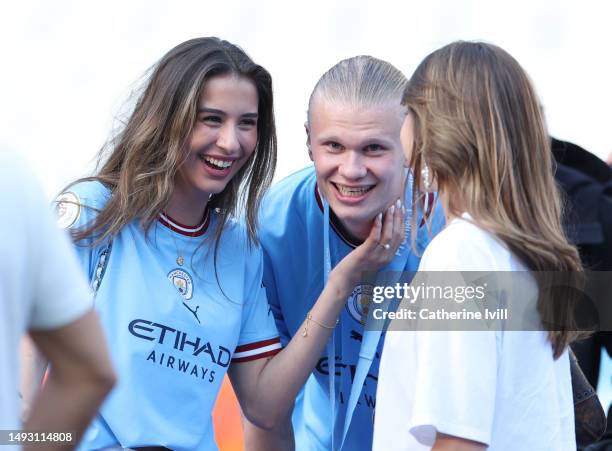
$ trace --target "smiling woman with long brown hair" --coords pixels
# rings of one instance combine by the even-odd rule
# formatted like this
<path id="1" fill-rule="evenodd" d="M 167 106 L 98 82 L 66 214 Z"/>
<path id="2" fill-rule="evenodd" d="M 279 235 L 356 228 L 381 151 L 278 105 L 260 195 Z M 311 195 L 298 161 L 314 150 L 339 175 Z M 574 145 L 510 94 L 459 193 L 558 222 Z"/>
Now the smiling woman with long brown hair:
<path id="1" fill-rule="evenodd" d="M 485 43 L 455 42 L 432 53 L 418 66 L 409 83 L 402 102 L 410 108 L 402 132 L 402 142 L 415 177 L 415 199 L 426 191 L 437 189 L 447 217 L 447 225 L 424 252 L 419 271 L 519 271 L 527 277 L 531 303 L 525 308 L 533 318 L 560 318 L 558 330 L 466 331 L 456 322 L 444 331 L 395 332 L 387 335 L 381 364 L 375 432 L 375 449 L 494 450 L 575 450 L 574 423 L 568 345 L 577 336 L 569 316 L 560 317 L 559 299 L 543 295 L 533 272 L 542 271 L 581 272 L 578 250 L 568 242 L 561 228 L 561 201 L 554 180 L 549 141 L 535 91 L 527 75 L 515 59 L 499 47 Z M 512 286 L 502 292 L 510 304 L 528 300 L 515 298 L 526 292 Z"/>

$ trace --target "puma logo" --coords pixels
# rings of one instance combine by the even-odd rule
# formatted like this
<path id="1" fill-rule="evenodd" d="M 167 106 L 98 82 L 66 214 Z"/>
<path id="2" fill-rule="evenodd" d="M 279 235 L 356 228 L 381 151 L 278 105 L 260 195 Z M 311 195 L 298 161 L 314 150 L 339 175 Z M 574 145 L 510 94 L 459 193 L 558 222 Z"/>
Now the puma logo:
<path id="1" fill-rule="evenodd" d="M 199 308 L 199 306 L 196 306 L 195 310 L 193 310 L 184 302 L 181 303 L 194 315 L 194 316 L 200 325 L 201 323 L 198 317 L 197 312 Z"/>

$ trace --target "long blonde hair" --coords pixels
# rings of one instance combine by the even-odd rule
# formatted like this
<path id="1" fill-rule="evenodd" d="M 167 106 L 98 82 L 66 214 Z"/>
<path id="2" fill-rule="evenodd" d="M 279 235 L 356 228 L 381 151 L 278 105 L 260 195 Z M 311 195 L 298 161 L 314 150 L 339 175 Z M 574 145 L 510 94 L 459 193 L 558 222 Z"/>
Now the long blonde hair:
<path id="1" fill-rule="evenodd" d="M 559 271 L 570 272 L 582 270 L 577 249 L 568 242 L 561 225 L 562 202 L 553 175 L 553 164 L 549 140 L 538 99 L 528 76 L 515 59 L 500 47 L 480 42 L 454 42 L 430 54 L 418 67 L 410 80 L 402 101 L 409 108 L 414 120 L 415 140 L 411 162 L 415 178 L 413 206 L 418 204 L 421 169 L 426 163 L 435 177 L 440 192 L 449 193 L 448 212 L 456 216 L 465 211 L 470 213 L 475 223 L 494 234 L 532 271 Z M 548 334 L 556 359 L 577 335 L 570 312 L 563 314 L 561 330 L 551 330 Z M 555 299 L 539 294 L 538 310 L 542 318 L 559 317 L 558 305 L 553 305 Z"/>
<path id="2" fill-rule="evenodd" d="M 142 93 L 124 127 L 100 150 L 96 175 L 75 181 L 98 180 L 111 190 L 110 198 L 93 223 L 73 232 L 73 239 L 79 240 L 89 236 L 95 236 L 95 244 L 115 235 L 127 224 L 137 218 L 147 231 L 167 205 L 173 192 L 176 173 L 188 156 L 187 142 L 196 120 L 199 97 L 204 85 L 211 77 L 232 74 L 248 79 L 255 85 L 258 96 L 257 144 L 255 150 L 244 165 L 228 183 L 225 189 L 211 198 L 208 207 L 216 210 L 219 219 L 212 237 L 215 242 L 215 260 L 220 237 L 226 221 L 240 212 L 245 212 L 249 243 L 257 243 L 256 230 L 258 210 L 263 194 L 271 183 L 276 163 L 276 140 L 271 76 L 264 68 L 254 63 L 242 49 L 226 41 L 211 37 L 188 40 L 170 50 L 153 68 Z"/>

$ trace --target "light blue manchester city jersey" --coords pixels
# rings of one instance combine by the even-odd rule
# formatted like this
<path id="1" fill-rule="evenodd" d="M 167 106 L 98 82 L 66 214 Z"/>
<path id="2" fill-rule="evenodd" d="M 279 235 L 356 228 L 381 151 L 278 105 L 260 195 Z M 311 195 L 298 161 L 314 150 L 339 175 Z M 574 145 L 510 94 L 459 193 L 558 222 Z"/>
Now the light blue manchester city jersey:
<path id="1" fill-rule="evenodd" d="M 286 178 L 272 187 L 263 204 L 260 231 L 260 238 L 264 251 L 264 282 L 269 300 L 283 344 L 287 343 L 298 330 L 323 289 L 324 273 L 323 255 L 324 249 L 322 202 L 317 190 L 314 168 L 308 167 Z M 331 425 L 327 354 L 323 353 L 296 403 L 293 419 L 297 451 L 331 449 Z M 335 353 L 336 399 L 337 403 L 335 425 L 341 432 L 364 333 L 363 318 L 366 287 L 358 286 L 354 290 L 341 314 L 335 337 Z M 352 451 L 371 450 L 379 362 L 384 338 L 384 333 L 361 390 L 343 449 Z M 357 245 L 342 233 L 342 226 L 331 213 L 330 253 L 332 268 Z M 407 249 L 403 249 L 404 255 L 408 254 L 403 271 L 417 271 L 420 258 Z M 417 239 L 417 248 L 420 254 L 431 238 L 425 227 L 419 227 Z M 441 227 L 443 217 L 437 210 L 432 222 L 434 233 Z M 411 205 L 411 186 L 407 186 L 405 203 Z M 410 247 L 410 227 L 406 227 L 407 234 L 404 246 Z"/>
<path id="2" fill-rule="evenodd" d="M 80 449 L 90 450 L 119 445 L 125 447 L 164 446 L 174 450 L 215 450 L 211 413 L 224 376 L 230 364 L 273 355 L 281 348 L 262 284 L 262 258 L 259 249 L 248 247 L 244 228 L 235 222 L 228 223 L 222 235 L 215 271 L 212 241 L 207 239 L 207 230 L 215 225 L 216 218 L 213 211 L 198 227 L 185 227 L 163 214 L 146 235 L 137 221 L 125 226 L 109 245 L 108 263 L 96 296 L 96 307 L 105 331 L 118 377 L 118 384 L 104 403 L 98 416 L 86 433 Z M 59 198 L 60 223 L 73 229 L 89 222 L 108 200 L 111 192 L 98 182 L 85 182 L 72 187 Z M 109 243 L 104 243 L 94 248 L 87 247 L 88 241 L 76 245 L 83 267 L 92 281 L 99 279 L 99 262 Z"/>

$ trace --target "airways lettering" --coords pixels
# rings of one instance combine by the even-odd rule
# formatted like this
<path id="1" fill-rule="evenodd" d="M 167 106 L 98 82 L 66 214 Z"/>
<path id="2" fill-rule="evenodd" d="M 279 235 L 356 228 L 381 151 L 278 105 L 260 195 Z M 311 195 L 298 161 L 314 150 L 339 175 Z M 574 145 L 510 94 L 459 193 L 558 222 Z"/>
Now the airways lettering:
<path id="1" fill-rule="evenodd" d="M 151 341 L 155 341 L 160 344 L 169 346 L 178 351 L 187 352 L 196 357 L 202 355 L 206 355 L 211 362 L 225 368 L 229 365 L 231 358 L 231 352 L 227 348 L 220 345 L 216 346 L 205 340 L 200 337 L 190 337 L 187 333 L 163 324 L 155 323 L 142 319 L 134 319 L 128 326 L 129 332 L 134 336 L 140 339 Z"/>
<path id="2" fill-rule="evenodd" d="M 210 383 L 214 382 L 215 378 L 215 370 L 211 371 L 207 368 L 202 367 L 187 361 L 181 359 L 176 359 L 175 357 L 170 355 L 166 356 L 165 352 L 157 355 L 155 350 L 152 350 L 146 359 L 148 362 L 159 365 L 163 367 L 170 368 L 189 375 L 199 379 L 204 380 Z M 174 363 L 178 360 L 178 368 L 174 368 Z M 188 371 L 190 367 L 192 371 Z"/>

